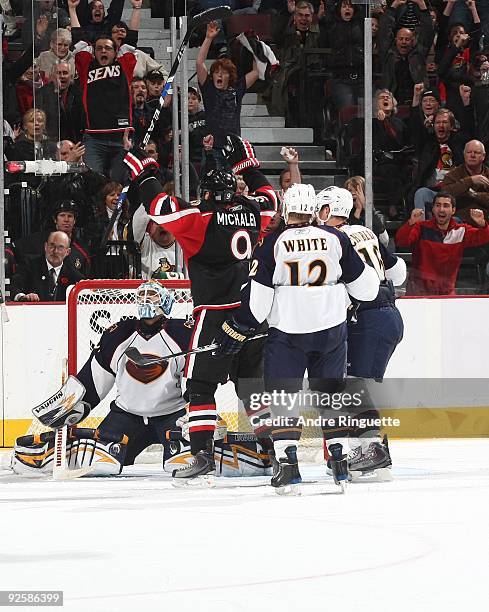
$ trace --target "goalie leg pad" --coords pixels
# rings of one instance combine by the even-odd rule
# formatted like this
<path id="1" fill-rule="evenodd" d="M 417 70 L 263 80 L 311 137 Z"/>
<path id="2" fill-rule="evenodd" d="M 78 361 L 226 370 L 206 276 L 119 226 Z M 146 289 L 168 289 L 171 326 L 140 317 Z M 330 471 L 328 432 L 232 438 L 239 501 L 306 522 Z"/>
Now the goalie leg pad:
<path id="1" fill-rule="evenodd" d="M 216 465 L 216 476 L 229 477 L 271 476 L 272 468 L 268 454 L 262 447 L 259 442 L 251 441 L 245 441 L 237 443 L 230 443 L 220 440 L 215 442 L 214 449 L 214 457 Z M 176 440 L 171 439 L 164 444 L 163 465 L 163 470 L 170 473 L 175 469 L 179 469 L 191 463 L 193 459 L 188 443 L 184 439 Z"/>
<path id="2" fill-rule="evenodd" d="M 88 467 L 92 468 L 90 475 L 98 476 L 103 475 L 117 475 L 121 473 L 128 442 L 127 436 L 120 436 L 116 438 L 110 439 L 100 437 L 98 430 L 74 427 L 69 429 L 66 451 L 67 468 L 72 470 Z M 55 432 L 51 431 L 34 436 L 22 436 L 16 440 L 12 462 L 12 470 L 18 474 L 32 476 L 51 475 L 53 467 L 55 436 Z"/>

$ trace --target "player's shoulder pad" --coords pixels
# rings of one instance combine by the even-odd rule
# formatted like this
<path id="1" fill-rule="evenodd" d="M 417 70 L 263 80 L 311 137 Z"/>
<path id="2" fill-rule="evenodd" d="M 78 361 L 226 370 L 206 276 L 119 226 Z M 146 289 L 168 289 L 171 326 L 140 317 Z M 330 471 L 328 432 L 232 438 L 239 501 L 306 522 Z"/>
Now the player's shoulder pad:
<path id="1" fill-rule="evenodd" d="M 132 334 L 136 331 L 136 327 L 139 320 L 135 317 L 133 318 L 121 319 L 120 321 L 112 325 L 103 332 L 96 350 L 101 351 L 110 351 L 112 348 L 112 354 L 119 345 Z"/>
<path id="2" fill-rule="evenodd" d="M 270 257 L 273 259 L 274 257 L 275 246 L 279 238 L 287 228 L 286 226 L 280 228 L 268 234 L 265 234 L 263 238 L 258 242 L 254 250 L 253 254 L 253 258 L 266 259 Z"/>
<path id="3" fill-rule="evenodd" d="M 349 237 L 346 233 L 337 228 L 324 225 L 316 226 L 320 229 L 337 237 L 344 251 L 346 249 L 348 250 L 353 248 Z"/>
<path id="4" fill-rule="evenodd" d="M 186 350 L 189 346 L 194 327 L 193 325 L 184 319 L 168 319 L 166 325 L 164 326 L 164 330 L 178 345 L 182 351 Z"/>

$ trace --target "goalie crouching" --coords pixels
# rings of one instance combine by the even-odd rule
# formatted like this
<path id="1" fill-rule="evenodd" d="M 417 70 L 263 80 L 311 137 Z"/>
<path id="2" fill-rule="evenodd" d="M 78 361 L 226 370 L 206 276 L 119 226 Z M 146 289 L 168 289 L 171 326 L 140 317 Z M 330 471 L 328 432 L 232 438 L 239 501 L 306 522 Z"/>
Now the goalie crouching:
<path id="1" fill-rule="evenodd" d="M 91 467 L 90 475 L 118 475 L 124 466 L 132 465 L 139 454 L 152 444 L 163 444 L 163 469 L 170 472 L 192 460 L 186 433 L 186 402 L 182 394 L 182 379 L 185 357 L 176 357 L 157 365 L 139 367 L 125 356 L 126 348 L 135 347 L 144 355 L 160 357 L 185 351 L 189 345 L 192 331 L 183 319 L 169 319 L 173 303 L 173 295 L 157 281 L 146 281 L 137 288 L 138 318 L 119 321 L 104 332 L 99 343 L 76 376 L 70 376 L 61 389 L 50 398 L 33 409 L 33 414 L 42 424 L 53 429 L 68 426 L 66 452 L 69 469 Z M 216 430 L 216 462 L 221 476 L 263 475 L 269 472 L 268 458 L 255 441 L 244 441 L 237 444 L 228 444 L 226 440 L 226 428 L 224 422 Z M 34 475 L 52 472 L 54 456 L 54 430 L 37 435 L 29 435 L 18 438 L 15 445 L 12 467 L 17 474 Z M 107 396 L 115 383 L 117 390 L 116 399 L 110 404 L 110 410 L 97 429 L 75 427 Z"/>

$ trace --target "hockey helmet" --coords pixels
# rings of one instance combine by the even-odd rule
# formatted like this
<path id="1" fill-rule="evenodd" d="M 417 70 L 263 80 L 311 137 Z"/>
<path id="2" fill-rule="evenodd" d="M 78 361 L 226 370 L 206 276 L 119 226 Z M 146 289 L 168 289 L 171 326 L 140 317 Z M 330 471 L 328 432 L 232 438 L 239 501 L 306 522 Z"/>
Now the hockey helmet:
<path id="1" fill-rule="evenodd" d="M 209 200 L 209 193 L 211 199 L 218 203 L 227 204 L 231 202 L 237 190 L 237 182 L 233 172 L 214 169 L 209 171 L 202 177 L 200 187 L 202 200 Z"/>
<path id="2" fill-rule="evenodd" d="M 329 206 L 329 212 L 328 219 L 332 216 L 336 216 L 348 218 L 353 207 L 353 198 L 351 193 L 346 189 L 334 186 L 331 186 L 320 191 L 316 196 L 318 213 L 324 206 Z"/>
<path id="3" fill-rule="evenodd" d="M 295 183 L 290 186 L 284 194 L 282 208 L 282 214 L 286 224 L 288 221 L 289 215 L 292 213 L 304 215 L 309 215 L 310 222 L 314 217 L 316 210 L 316 195 L 313 185 L 307 184 Z"/>
<path id="4" fill-rule="evenodd" d="M 163 286 L 158 282 L 154 280 L 150 280 L 141 284 L 137 289 L 136 296 L 136 300 L 138 308 L 138 315 L 140 319 L 152 318 L 162 314 L 169 317 L 174 301 L 174 296 Z"/>

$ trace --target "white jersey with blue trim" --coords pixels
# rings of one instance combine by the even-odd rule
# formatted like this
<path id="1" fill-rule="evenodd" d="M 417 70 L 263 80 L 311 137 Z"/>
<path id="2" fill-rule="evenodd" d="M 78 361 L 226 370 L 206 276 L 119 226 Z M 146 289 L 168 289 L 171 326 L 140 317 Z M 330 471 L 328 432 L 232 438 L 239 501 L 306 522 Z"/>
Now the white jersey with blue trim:
<path id="1" fill-rule="evenodd" d="M 377 296 L 379 280 L 374 270 L 365 265 L 353 248 L 347 236 L 334 228 L 309 225 L 296 225 L 287 227 L 270 235 L 255 250 L 250 268 L 249 281 L 242 294 L 242 305 L 235 318 L 253 328 L 266 319 L 270 325 L 286 333 L 310 333 L 331 328 L 345 321 L 349 302 L 348 293 L 362 300 L 369 301 Z"/>
<path id="2" fill-rule="evenodd" d="M 405 261 L 388 252 L 383 245 L 379 244 L 378 238 L 372 230 L 364 226 L 358 225 L 351 225 L 345 224 L 338 229 L 347 234 L 355 250 L 360 256 L 364 262 L 373 268 L 376 272 L 380 281 L 390 280 L 395 286 L 399 286 L 405 281 L 407 273 Z"/>
<path id="3" fill-rule="evenodd" d="M 185 350 L 189 343 L 191 332 L 185 325 L 184 320 L 167 320 L 152 333 L 149 327 L 143 328 L 140 320 L 122 320 L 103 333 L 99 345 L 77 375 L 86 389 L 85 399 L 93 408 L 106 396 L 115 383 L 117 390 L 115 401 L 118 407 L 129 413 L 144 417 L 151 417 L 169 414 L 182 409 L 186 403 L 182 396 L 182 380 L 185 358 L 181 357 L 170 359 L 162 364 L 141 368 L 126 358 L 125 351 L 128 347 L 136 347 L 143 355 L 159 357 Z"/>

